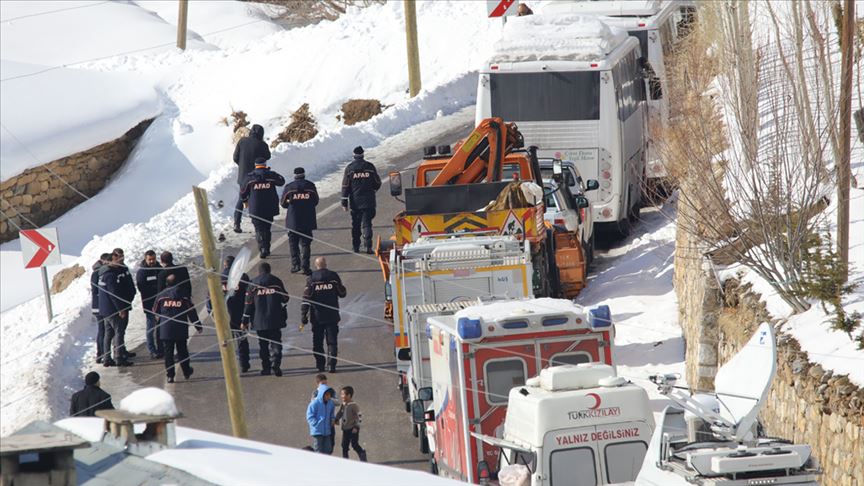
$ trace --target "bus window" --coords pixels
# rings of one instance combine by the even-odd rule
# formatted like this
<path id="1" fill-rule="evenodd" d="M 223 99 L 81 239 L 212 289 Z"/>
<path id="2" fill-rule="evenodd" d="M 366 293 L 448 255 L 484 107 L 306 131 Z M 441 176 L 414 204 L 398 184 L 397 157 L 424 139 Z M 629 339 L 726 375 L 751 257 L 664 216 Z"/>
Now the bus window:
<path id="1" fill-rule="evenodd" d="M 582 363 L 587 363 L 592 361 L 592 357 L 587 353 L 580 352 L 576 353 L 560 353 L 552 356 L 549 362 L 549 366 L 570 365 L 576 365 Z"/>
<path id="2" fill-rule="evenodd" d="M 647 443 L 640 441 L 608 444 L 605 448 L 605 463 L 608 482 L 613 483 L 626 482 L 635 480 L 641 468 L 645 456 L 647 452 Z"/>
<path id="3" fill-rule="evenodd" d="M 552 451 L 550 458 L 550 486 L 596 486 L 597 482 L 594 452 L 591 448 L 583 447 L 578 448 L 564 449 Z"/>
<path id="4" fill-rule="evenodd" d="M 511 388 L 525 384 L 526 376 L 526 367 L 524 361 L 519 358 L 507 358 L 487 361 L 485 365 L 486 397 L 487 401 L 491 404 L 507 403 L 509 394 Z"/>
<path id="5" fill-rule="evenodd" d="M 573 72 L 512 73 L 490 73 L 491 115 L 510 121 L 557 121 L 600 120 L 600 73 L 596 71 L 577 71 Z"/>

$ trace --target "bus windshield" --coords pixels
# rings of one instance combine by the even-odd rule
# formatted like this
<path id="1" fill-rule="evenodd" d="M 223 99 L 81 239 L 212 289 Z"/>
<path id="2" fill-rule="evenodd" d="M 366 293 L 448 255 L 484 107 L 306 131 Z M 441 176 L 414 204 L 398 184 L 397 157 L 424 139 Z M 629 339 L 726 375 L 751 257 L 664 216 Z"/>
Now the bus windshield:
<path id="1" fill-rule="evenodd" d="M 509 73 L 490 73 L 490 96 L 492 116 L 499 117 L 509 121 L 550 121 L 599 120 L 600 110 L 600 72 L 578 71 L 574 72 Z"/>

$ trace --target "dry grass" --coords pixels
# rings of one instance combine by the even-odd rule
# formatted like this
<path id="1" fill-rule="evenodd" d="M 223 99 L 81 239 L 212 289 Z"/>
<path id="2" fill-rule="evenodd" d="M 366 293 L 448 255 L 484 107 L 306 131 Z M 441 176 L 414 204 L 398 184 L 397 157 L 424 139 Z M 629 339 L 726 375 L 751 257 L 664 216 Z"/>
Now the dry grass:
<path id="1" fill-rule="evenodd" d="M 311 113 L 308 103 L 304 103 L 298 110 L 291 114 L 291 120 L 287 127 L 281 132 L 277 136 L 271 143 L 271 148 L 274 148 L 283 142 L 290 143 L 296 142 L 301 143 L 312 139 L 318 134 L 317 121 Z"/>

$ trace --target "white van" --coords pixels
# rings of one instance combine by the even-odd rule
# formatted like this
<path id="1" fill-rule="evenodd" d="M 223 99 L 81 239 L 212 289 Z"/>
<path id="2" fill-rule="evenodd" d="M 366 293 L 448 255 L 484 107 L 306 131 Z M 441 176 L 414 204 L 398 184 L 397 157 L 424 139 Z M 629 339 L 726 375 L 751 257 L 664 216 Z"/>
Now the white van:
<path id="1" fill-rule="evenodd" d="M 514 465 L 530 477 L 530 486 L 546 486 L 564 484 L 571 486 L 591 486 L 620 483 L 635 480 L 642 466 L 655 426 L 649 398 L 645 390 L 616 375 L 614 367 L 598 363 L 585 363 L 576 365 L 553 366 L 542 370 L 539 376 L 528 380 L 525 385 L 511 388 L 503 433 L 496 437 L 472 433 L 476 437 L 499 449 L 498 466 L 492 470 L 487 462 L 478 464 L 479 477 L 483 477 L 483 470 L 491 471 L 487 477 L 505 473 L 505 466 Z"/>
<path id="2" fill-rule="evenodd" d="M 644 184 L 647 143 L 647 115 L 645 86 L 642 73 L 639 42 L 622 30 L 607 26 L 596 17 L 572 15 L 534 15 L 510 19 L 495 52 L 479 74 L 476 120 L 493 116 L 517 123 L 527 145 L 537 145 L 540 157 L 552 157 L 574 161 L 584 179 L 598 179 L 600 188 L 587 195 L 593 206 L 595 223 L 611 227 L 623 236 L 629 234 L 632 225 L 638 218 Z"/>
<path id="3" fill-rule="evenodd" d="M 626 30 L 629 35 L 639 39 L 641 56 L 647 61 L 646 67 L 648 74 L 645 80 L 648 98 L 649 118 L 647 168 L 647 177 L 650 183 L 665 178 L 668 174 L 656 147 L 657 137 L 668 124 L 669 114 L 668 102 L 663 92 L 666 81 L 666 65 L 667 59 L 679 37 L 678 26 L 688 11 L 684 2 L 673 0 L 641 0 L 637 1 L 576 1 L 554 2 L 547 4 L 542 11 L 544 15 L 578 14 L 599 16 L 604 23 Z"/>

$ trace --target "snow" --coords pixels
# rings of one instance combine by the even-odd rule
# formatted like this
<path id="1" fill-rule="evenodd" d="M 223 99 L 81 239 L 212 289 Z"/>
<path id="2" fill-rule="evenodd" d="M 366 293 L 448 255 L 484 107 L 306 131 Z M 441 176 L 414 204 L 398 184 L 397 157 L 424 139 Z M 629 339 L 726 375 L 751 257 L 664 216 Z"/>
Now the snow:
<path id="1" fill-rule="evenodd" d="M 511 18 L 505 26 L 500 40 L 496 43 L 494 53 L 488 63 L 553 60 L 585 61 L 601 60 L 629 38 L 626 31 L 603 23 L 596 17 L 570 14 L 560 15 L 535 15 Z"/>
<path id="2" fill-rule="evenodd" d="M 547 314 L 555 312 L 567 312 L 584 313 L 583 309 L 579 306 L 574 305 L 571 301 L 564 299 L 543 298 L 516 300 L 503 301 L 469 307 L 455 312 L 456 319 L 464 317 L 492 321 L 503 319 L 517 315 L 538 314 Z"/>
<path id="3" fill-rule="evenodd" d="M 337 457 L 244 439 L 178 426 L 176 430 L 177 447 L 150 454 L 145 459 L 185 471 L 206 481 L 228 486 L 240 484 L 284 484 L 290 479 L 290 484 L 315 485 L 351 486 L 368 483 L 369 479 L 374 477 L 374 484 L 382 486 L 412 484 L 436 486 L 466 484 L 421 472 L 341 459 Z M 91 418 L 70 418 L 55 422 L 57 426 L 91 441 L 101 440 L 103 423 L 101 419 Z"/>
<path id="4" fill-rule="evenodd" d="M 129 413 L 147 415 L 165 415 L 175 417 L 179 415 L 173 396 L 162 389 L 153 387 L 148 387 L 136 390 L 121 400 L 118 408 Z"/>
<path id="5" fill-rule="evenodd" d="M 161 112 L 160 101 L 151 84 L 133 73 L 99 73 L 74 69 L 57 69 L 35 76 L 4 81 L 0 86 L 0 96 L 3 100 L 0 110 L 3 128 L 0 138 L 0 159 L 2 163 L 0 179 L 5 180 L 18 175 L 27 169 L 91 148 L 119 137 L 143 120 L 153 118 Z M 45 67 L 3 59 L 0 63 L 3 79 L 26 73 L 35 72 Z"/>
<path id="6" fill-rule="evenodd" d="M 31 299 L 35 296 L 43 294 L 43 287 L 39 269 L 25 269 L 20 251 L 0 251 L 0 266 L 3 270 L 3 279 L 19 283 L 15 285 L 0 285 L 0 311 L 4 311 Z M 49 286 L 52 281 L 54 275 L 65 267 L 74 263 L 78 258 L 72 255 L 62 254 L 61 258 L 62 264 L 47 267 L 49 282 Z"/>

